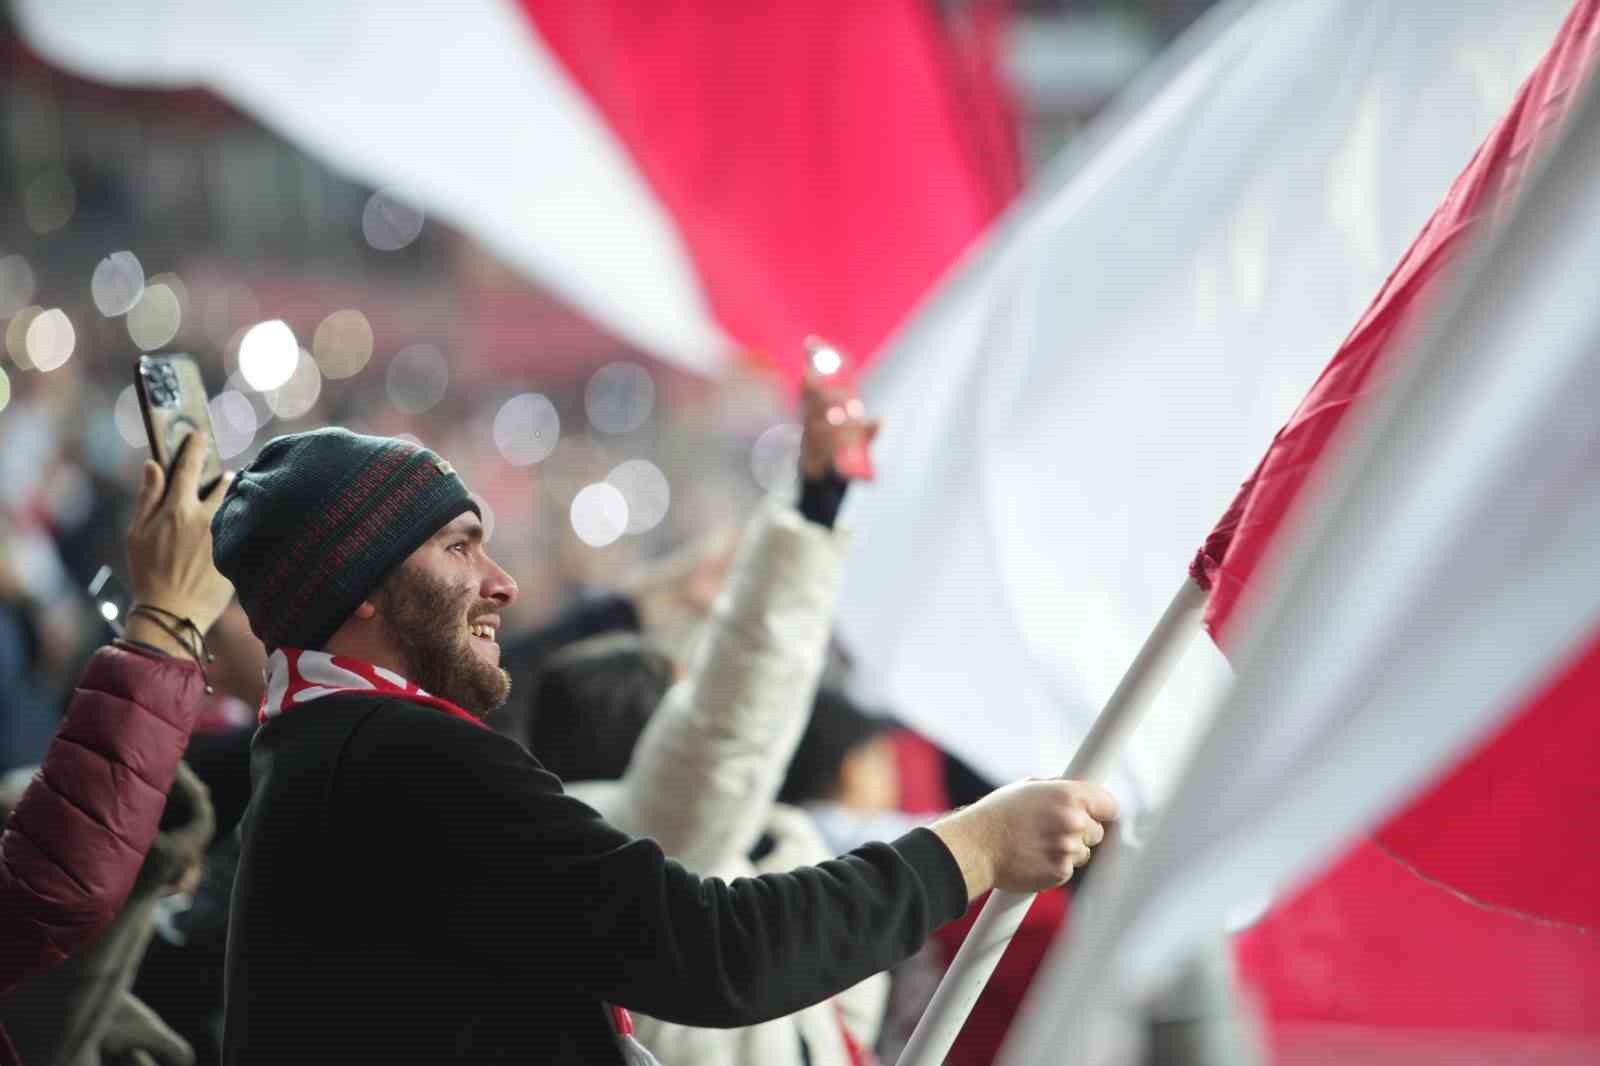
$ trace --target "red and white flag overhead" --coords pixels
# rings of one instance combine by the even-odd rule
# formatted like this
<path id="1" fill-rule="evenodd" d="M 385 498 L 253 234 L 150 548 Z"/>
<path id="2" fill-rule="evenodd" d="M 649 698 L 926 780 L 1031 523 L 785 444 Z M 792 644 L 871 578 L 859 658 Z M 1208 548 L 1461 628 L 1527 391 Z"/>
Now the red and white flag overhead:
<path id="1" fill-rule="evenodd" d="M 249 6 L 190 0 L 21 0 L 13 6 L 26 41 L 44 57 L 82 76 L 123 85 L 206 86 L 347 174 L 415 198 L 633 344 L 690 368 L 713 373 L 735 350 L 753 350 L 798 380 L 806 334 L 824 334 L 864 359 L 1000 210 L 1017 188 L 1016 144 L 994 134 L 1010 111 L 992 61 L 1007 4 L 985 0 L 968 13 L 976 32 L 957 40 L 923 0 L 718 5 L 701 0 L 414 0 L 410 2 L 295 0 Z"/>

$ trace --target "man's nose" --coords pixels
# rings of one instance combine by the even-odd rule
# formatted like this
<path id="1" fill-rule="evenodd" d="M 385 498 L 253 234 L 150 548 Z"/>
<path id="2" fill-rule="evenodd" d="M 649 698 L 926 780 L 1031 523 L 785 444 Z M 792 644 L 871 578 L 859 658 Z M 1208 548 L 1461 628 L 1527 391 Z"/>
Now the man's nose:
<path id="1" fill-rule="evenodd" d="M 515 600 L 519 590 L 516 581 L 492 559 L 485 556 L 488 569 L 481 584 L 481 593 L 486 598 L 493 599 L 502 606 L 508 605 Z"/>

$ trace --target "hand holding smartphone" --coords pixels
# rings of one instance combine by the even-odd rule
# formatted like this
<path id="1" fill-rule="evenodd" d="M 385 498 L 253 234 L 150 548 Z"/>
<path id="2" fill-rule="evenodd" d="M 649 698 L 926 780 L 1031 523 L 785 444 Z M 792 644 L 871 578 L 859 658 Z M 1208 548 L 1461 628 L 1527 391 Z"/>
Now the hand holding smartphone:
<path id="1" fill-rule="evenodd" d="M 152 456 L 169 476 L 187 438 L 198 431 L 204 433 L 209 443 L 199 482 L 199 495 L 206 498 L 224 476 L 222 460 L 216 446 L 205 387 L 198 366 L 190 356 L 183 354 L 139 356 L 135 371 L 135 386 Z"/>

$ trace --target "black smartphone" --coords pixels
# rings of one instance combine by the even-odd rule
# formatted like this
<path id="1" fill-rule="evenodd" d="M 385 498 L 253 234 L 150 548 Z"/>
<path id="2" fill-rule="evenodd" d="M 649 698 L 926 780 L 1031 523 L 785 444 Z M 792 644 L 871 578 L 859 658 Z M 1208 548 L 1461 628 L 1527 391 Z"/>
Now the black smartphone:
<path id="1" fill-rule="evenodd" d="M 135 373 L 135 386 L 152 455 L 168 474 L 186 439 L 197 431 L 206 433 L 210 442 L 200 478 L 200 495 L 207 496 L 223 476 L 223 467 L 212 426 L 205 387 L 197 363 L 187 354 L 176 353 L 167 355 L 143 355 L 138 358 Z"/>

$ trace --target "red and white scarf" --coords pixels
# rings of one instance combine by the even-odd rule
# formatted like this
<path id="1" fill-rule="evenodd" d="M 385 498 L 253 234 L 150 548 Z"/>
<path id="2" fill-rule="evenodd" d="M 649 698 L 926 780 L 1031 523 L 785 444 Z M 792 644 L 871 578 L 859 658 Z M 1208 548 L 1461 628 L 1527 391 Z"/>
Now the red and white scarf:
<path id="1" fill-rule="evenodd" d="M 435 696 L 393 671 L 344 656 L 331 655 L 326 652 L 281 648 L 272 653 L 266 664 L 266 683 L 259 714 L 261 724 L 286 711 L 326 696 L 347 693 L 378 693 L 394 696 L 433 707 L 487 729 L 481 719 L 448 700 Z"/>
<path id="2" fill-rule="evenodd" d="M 318 651 L 283 648 L 274 651 L 266 664 L 266 683 L 258 720 L 264 725 L 274 717 L 327 696 L 346 693 L 381 693 L 429 706 L 483 728 L 489 728 L 481 719 L 450 701 L 431 694 L 395 672 L 351 658 Z M 608 1016 L 625 1063 L 629 1066 L 661 1066 L 652 1054 L 635 1038 L 632 1018 L 624 1008 L 607 1004 Z"/>

